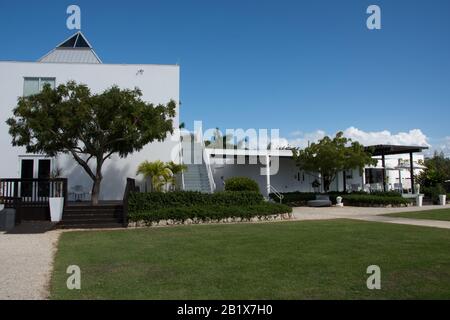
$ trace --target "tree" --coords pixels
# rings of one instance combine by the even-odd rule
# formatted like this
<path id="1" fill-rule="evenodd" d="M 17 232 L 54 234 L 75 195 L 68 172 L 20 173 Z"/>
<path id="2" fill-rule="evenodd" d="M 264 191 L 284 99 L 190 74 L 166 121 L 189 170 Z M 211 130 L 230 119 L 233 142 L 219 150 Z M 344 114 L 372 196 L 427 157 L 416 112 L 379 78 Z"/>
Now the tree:
<path id="1" fill-rule="evenodd" d="M 140 150 L 146 145 L 156 140 L 163 141 L 169 133 L 173 133 L 173 124 L 172 119 L 175 115 L 176 103 L 172 100 L 166 105 L 153 105 L 142 100 L 142 92 L 137 88 L 133 90 L 124 89 L 114 86 L 99 94 L 92 94 L 89 88 L 85 85 L 71 81 L 52 90 L 48 84 L 41 93 L 27 97 L 18 98 L 18 103 L 14 110 L 14 117 L 7 120 L 13 146 L 25 146 L 28 153 L 43 154 L 50 156 L 55 156 L 60 153 L 71 154 L 75 160 L 86 172 L 93 182 L 92 193 L 92 201 L 94 205 L 98 204 L 102 178 L 102 168 L 104 164 L 112 155 L 117 154 L 123 158 L 132 153 Z M 95 162 L 92 167 L 91 161 Z"/>
<path id="2" fill-rule="evenodd" d="M 175 184 L 175 175 L 181 172 L 187 168 L 185 165 L 177 164 L 173 162 L 165 163 L 159 160 L 154 162 L 150 162 L 146 161 L 140 164 L 137 171 L 137 174 L 141 174 L 145 177 L 151 179 L 151 190 L 154 191 L 160 192 L 164 189 L 162 188 L 169 183 Z"/>
<path id="3" fill-rule="evenodd" d="M 187 170 L 187 166 L 183 164 L 177 164 L 171 161 L 167 165 L 172 174 L 172 176 L 168 179 L 166 183 L 170 183 L 174 185 L 176 184 L 176 175 L 186 170 Z"/>
<path id="4" fill-rule="evenodd" d="M 445 157 L 444 153 L 435 152 L 432 158 L 425 159 L 424 164 L 426 167 L 416 178 L 417 182 L 423 187 L 435 187 L 444 185 L 446 181 L 450 180 L 450 159 Z"/>
<path id="5" fill-rule="evenodd" d="M 245 145 L 247 141 L 247 139 L 243 139 L 237 142 L 237 144 L 234 143 L 234 138 L 232 134 L 227 134 L 224 136 L 220 130 L 219 128 L 216 128 L 212 137 L 211 140 L 205 140 L 205 145 L 207 148 L 214 149 L 242 149 Z"/>
<path id="6" fill-rule="evenodd" d="M 342 132 L 338 132 L 335 138 L 325 137 L 317 143 L 313 143 L 303 150 L 297 149 L 293 149 L 293 155 L 295 163 L 300 169 L 312 174 L 319 173 L 321 177 L 325 192 L 328 192 L 331 184 L 334 180 L 339 172 L 347 170 L 359 168 L 361 172 L 366 165 L 376 165 L 377 161 L 371 157 L 370 153 L 366 152 L 364 146 L 357 142 L 352 142 L 352 140 L 344 137 Z"/>

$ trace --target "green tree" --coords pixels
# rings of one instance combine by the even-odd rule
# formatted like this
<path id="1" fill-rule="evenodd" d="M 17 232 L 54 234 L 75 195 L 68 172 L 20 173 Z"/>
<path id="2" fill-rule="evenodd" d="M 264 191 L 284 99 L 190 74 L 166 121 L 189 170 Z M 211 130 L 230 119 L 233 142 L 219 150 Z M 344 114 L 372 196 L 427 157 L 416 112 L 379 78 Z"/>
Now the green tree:
<path id="1" fill-rule="evenodd" d="M 425 159 L 424 164 L 427 167 L 416 177 L 416 181 L 423 187 L 438 187 L 443 185 L 446 181 L 450 180 L 450 159 L 445 157 L 444 153 L 435 152 L 433 157 Z"/>
<path id="2" fill-rule="evenodd" d="M 341 131 L 332 139 L 327 136 L 318 142 L 312 144 L 303 150 L 297 149 L 293 149 L 293 154 L 294 160 L 297 166 L 308 173 L 313 174 L 319 173 L 321 177 L 325 192 L 328 192 L 330 185 L 334 180 L 339 172 L 346 170 L 359 168 L 361 172 L 366 165 L 375 165 L 377 161 L 371 157 L 370 153 L 366 152 L 364 146 L 345 137 Z"/>
<path id="3" fill-rule="evenodd" d="M 242 149 L 244 148 L 246 143 L 247 143 L 247 139 L 243 139 L 239 141 L 235 144 L 233 135 L 229 134 L 223 135 L 219 128 L 216 128 L 213 134 L 213 137 L 211 137 L 211 140 L 205 140 L 205 145 L 207 148 L 216 149 Z"/>
<path id="4" fill-rule="evenodd" d="M 137 174 L 142 174 L 145 178 L 150 178 L 151 182 L 151 190 L 160 192 L 165 184 L 169 179 L 171 177 L 172 173 L 165 163 L 159 160 L 154 162 L 150 162 L 146 161 L 140 164 L 137 171 Z"/>
<path id="5" fill-rule="evenodd" d="M 171 183 L 172 185 L 176 185 L 176 176 L 182 172 L 187 170 L 187 166 L 183 164 L 177 164 L 173 162 L 166 163 L 168 168 L 171 172 L 171 177 L 165 182 L 167 183 Z"/>
<path id="6" fill-rule="evenodd" d="M 85 85 L 71 81 L 52 90 L 49 85 L 45 86 L 42 92 L 32 96 L 19 98 L 18 103 L 14 110 L 14 117 L 7 120 L 13 146 L 26 146 L 26 152 L 54 156 L 60 153 L 71 154 L 75 160 L 86 172 L 93 182 L 92 193 L 92 201 L 94 205 L 98 204 L 102 178 L 102 168 L 104 164 L 112 155 L 117 154 L 122 158 L 136 151 L 140 150 L 146 145 L 156 140 L 163 141 L 169 132 L 173 133 L 173 124 L 172 119 L 175 115 L 176 103 L 172 100 L 166 105 L 153 105 L 142 100 L 142 94 L 139 89 L 129 90 L 114 86 L 98 94 L 92 94 L 89 88 Z"/>
<path id="7" fill-rule="evenodd" d="M 159 160 L 154 162 L 150 162 L 146 161 L 140 164 L 137 171 L 137 174 L 142 174 L 145 178 L 150 178 L 151 184 L 151 190 L 159 192 L 163 191 L 163 187 L 169 183 L 176 184 L 175 175 L 187 169 L 186 165 L 176 164 L 173 162 L 165 163 Z"/>

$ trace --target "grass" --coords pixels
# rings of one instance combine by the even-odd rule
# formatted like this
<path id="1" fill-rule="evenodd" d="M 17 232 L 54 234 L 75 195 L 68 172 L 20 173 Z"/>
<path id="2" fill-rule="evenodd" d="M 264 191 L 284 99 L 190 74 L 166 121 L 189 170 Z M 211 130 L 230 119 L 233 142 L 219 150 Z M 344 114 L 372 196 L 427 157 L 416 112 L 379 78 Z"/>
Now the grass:
<path id="1" fill-rule="evenodd" d="M 450 299 L 450 230 L 347 220 L 330 221 L 290 222 L 251 224 L 187 226 L 116 231 L 71 232 L 62 234 L 59 244 L 51 286 L 51 299 L 433 299 Z M 381 290 L 368 290 L 366 286 L 367 275 L 366 270 L 369 265 L 381 266 Z M 78 265 L 81 269 L 81 290 L 70 291 L 66 287 L 68 265 Z"/>
<path id="2" fill-rule="evenodd" d="M 424 211 L 410 212 L 398 213 L 390 214 L 386 214 L 386 216 L 397 217 L 416 219 L 437 220 L 446 221 L 450 221 L 450 209 L 446 208 L 447 209 L 440 209 Z"/>

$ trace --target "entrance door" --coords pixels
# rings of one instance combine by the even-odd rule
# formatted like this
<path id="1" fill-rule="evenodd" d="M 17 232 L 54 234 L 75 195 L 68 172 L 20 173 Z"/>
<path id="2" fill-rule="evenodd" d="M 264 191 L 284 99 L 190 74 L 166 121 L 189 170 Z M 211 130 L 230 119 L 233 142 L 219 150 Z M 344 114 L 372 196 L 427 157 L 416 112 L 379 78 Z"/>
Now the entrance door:
<path id="1" fill-rule="evenodd" d="M 49 179 L 51 171 L 51 159 L 21 159 L 21 179 Z M 40 198 L 45 198 L 49 197 L 50 187 L 48 182 L 35 182 L 31 181 L 22 181 L 20 189 L 21 191 L 21 196 L 23 197 L 32 198 L 35 202 Z"/>
<path id="2" fill-rule="evenodd" d="M 33 179 L 34 177 L 34 160 L 30 159 L 23 159 L 21 162 L 21 179 Z M 21 186 L 21 196 L 24 197 L 32 197 L 33 191 L 32 182 L 26 182 L 22 181 Z"/>
<path id="3" fill-rule="evenodd" d="M 38 179 L 50 179 L 51 162 L 49 159 L 40 159 L 38 162 Z M 40 198 L 45 197 L 43 198 L 48 198 L 50 193 L 50 187 L 49 182 L 39 182 L 38 185 L 38 197 Z"/>

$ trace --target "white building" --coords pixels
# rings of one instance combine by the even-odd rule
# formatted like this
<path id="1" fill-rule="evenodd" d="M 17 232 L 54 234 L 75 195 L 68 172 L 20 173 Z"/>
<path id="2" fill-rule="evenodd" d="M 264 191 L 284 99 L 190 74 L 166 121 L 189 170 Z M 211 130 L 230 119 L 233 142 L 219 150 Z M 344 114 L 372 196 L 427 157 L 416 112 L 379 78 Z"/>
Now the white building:
<path id="1" fill-rule="evenodd" d="M 46 83 L 54 87 L 72 80 L 85 84 L 94 92 L 100 92 L 114 85 L 124 88 L 141 88 L 143 95 L 143 99 L 154 104 L 165 104 L 172 100 L 180 102 L 180 70 L 178 65 L 121 64 L 103 64 L 83 34 L 79 32 L 63 42 L 37 62 L 0 61 L 0 147 L 2 151 L 0 171 L 0 178 L 48 178 L 51 172 L 57 168 L 62 169 L 62 176 L 68 179 L 68 189 L 81 188 L 87 191 L 91 189 L 92 181 L 80 166 L 68 155 L 63 155 L 53 158 L 48 158 L 44 155 L 27 154 L 23 148 L 12 147 L 7 125 L 5 121 L 10 117 L 19 97 L 38 93 Z M 182 144 L 178 135 L 174 134 L 161 143 L 151 143 L 142 150 L 122 159 L 115 155 L 105 165 L 100 198 L 104 200 L 117 200 L 122 199 L 127 177 L 136 178 L 136 169 L 142 161 L 183 161 L 189 166 L 182 178 L 182 189 L 209 192 L 223 189 L 223 181 L 232 176 L 246 176 L 258 181 L 262 193 L 266 195 L 274 191 L 285 192 L 299 191 L 304 192 L 313 192 L 312 182 L 318 177 L 302 171 L 296 167 L 292 158 L 292 152 L 288 150 L 234 150 L 205 149 L 203 141 L 184 139 Z M 385 164 L 380 160 L 377 168 L 366 168 L 361 176 L 359 169 L 339 174 L 331 186 L 331 190 L 366 190 L 369 184 L 371 189 L 402 189 L 413 191 L 414 186 L 411 182 L 411 176 L 407 171 L 401 177 L 402 168 L 397 168 L 399 164 L 406 165 L 414 153 L 413 164 L 423 159 L 421 147 L 389 146 L 377 146 L 377 157 L 385 156 Z M 179 107 L 174 120 L 174 130 L 179 127 Z M 265 164 L 267 160 L 278 165 L 268 171 Z M 383 183 L 383 170 L 386 170 L 386 184 Z M 182 146 L 184 155 L 180 158 Z M 141 180 L 141 188 L 146 189 Z M 413 172 L 417 172 L 418 168 L 413 168 Z"/>
<path id="2" fill-rule="evenodd" d="M 134 89 L 136 86 L 142 90 L 144 100 L 156 104 L 166 104 L 172 100 L 178 103 L 180 99 L 179 95 L 180 87 L 180 67 L 175 65 L 125 64 L 104 64 L 96 54 L 92 47 L 82 33 L 77 33 L 56 47 L 37 62 L 0 61 L 0 150 L 2 150 L 0 173 L 0 178 L 29 178 L 48 177 L 49 173 L 58 168 L 62 170 L 62 176 L 68 178 L 69 190 L 76 186 L 80 186 L 87 191 L 91 190 L 92 181 L 70 156 L 61 156 L 54 158 L 48 158 L 43 155 L 32 155 L 25 152 L 24 148 L 12 147 L 11 143 L 12 139 L 8 132 L 8 127 L 5 121 L 12 116 L 12 110 L 17 104 L 18 97 L 38 93 L 45 83 L 49 83 L 53 88 L 70 80 L 85 84 L 95 93 L 100 92 L 114 85 L 124 88 Z M 133 154 L 124 159 L 114 156 L 104 165 L 104 179 L 102 183 L 101 199 L 107 200 L 122 199 L 127 176 L 135 179 L 138 164 L 145 160 L 153 161 L 158 159 L 163 161 L 178 160 L 172 158 L 173 150 L 179 147 L 179 139 L 175 137 L 169 137 L 166 141 L 159 143 L 152 143 L 139 152 Z M 179 109 L 173 121 L 175 129 L 179 127 Z"/>

